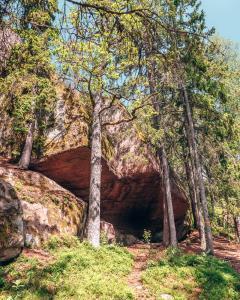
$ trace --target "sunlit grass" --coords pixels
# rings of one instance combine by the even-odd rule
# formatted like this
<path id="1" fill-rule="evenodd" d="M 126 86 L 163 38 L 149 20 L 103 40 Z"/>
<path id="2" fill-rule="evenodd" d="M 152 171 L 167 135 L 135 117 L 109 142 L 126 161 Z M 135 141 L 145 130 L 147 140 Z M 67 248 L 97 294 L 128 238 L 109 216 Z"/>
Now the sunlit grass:
<path id="1" fill-rule="evenodd" d="M 1 286 L 0 299 L 27 299 L 31 300 L 38 299 L 80 299 L 84 300 L 99 299 L 103 300 L 108 299 L 124 300 L 133 299 L 132 291 L 128 287 L 126 281 L 126 277 L 131 270 L 133 261 L 132 256 L 122 248 L 115 246 L 111 246 L 103 245 L 100 249 L 95 249 L 85 243 L 80 243 L 76 238 L 56 238 L 52 239 L 48 244 L 48 248 L 52 257 L 49 262 L 42 262 L 22 255 L 17 261 L 6 267 L 1 267 Z"/>
<path id="2" fill-rule="evenodd" d="M 175 300 L 190 300 L 194 299 L 209 300 L 236 300 L 240 299 L 240 276 L 232 269 L 228 263 L 210 256 L 190 254 L 184 254 L 177 250 L 169 249 L 165 254 L 164 258 L 157 262 L 153 262 L 149 264 L 147 269 L 143 274 L 142 278 L 143 282 L 151 292 L 157 299 L 160 299 L 160 295 L 165 293 L 173 296 Z"/>

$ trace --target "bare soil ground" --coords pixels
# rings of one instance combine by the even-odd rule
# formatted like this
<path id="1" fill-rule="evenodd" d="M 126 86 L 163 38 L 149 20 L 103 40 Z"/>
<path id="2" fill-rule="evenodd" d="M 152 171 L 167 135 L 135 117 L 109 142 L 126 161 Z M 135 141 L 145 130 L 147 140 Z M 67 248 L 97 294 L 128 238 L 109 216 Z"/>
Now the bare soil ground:
<path id="1" fill-rule="evenodd" d="M 152 300 L 156 298 L 151 297 L 149 292 L 148 291 L 143 285 L 141 279 L 142 272 L 146 269 L 146 266 L 150 256 L 150 249 L 151 245 L 141 244 L 136 244 L 128 248 L 129 252 L 133 254 L 134 256 L 134 266 L 132 271 L 128 278 L 128 282 L 129 286 L 133 289 L 135 295 L 135 299 L 139 299 L 146 300 L 144 299 Z"/>

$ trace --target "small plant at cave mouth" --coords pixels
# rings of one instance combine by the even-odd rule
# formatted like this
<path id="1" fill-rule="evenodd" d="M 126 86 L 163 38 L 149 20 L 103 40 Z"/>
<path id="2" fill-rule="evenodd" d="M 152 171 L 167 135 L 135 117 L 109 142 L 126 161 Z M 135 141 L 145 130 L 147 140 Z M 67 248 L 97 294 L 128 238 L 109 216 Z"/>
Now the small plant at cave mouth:
<path id="1" fill-rule="evenodd" d="M 149 230 L 144 229 L 143 234 L 143 239 L 145 243 L 149 244 L 151 241 L 151 231 Z"/>
<path id="2" fill-rule="evenodd" d="M 108 238 L 106 233 L 105 232 L 101 232 L 100 235 L 100 244 L 103 245 L 108 245 Z"/>

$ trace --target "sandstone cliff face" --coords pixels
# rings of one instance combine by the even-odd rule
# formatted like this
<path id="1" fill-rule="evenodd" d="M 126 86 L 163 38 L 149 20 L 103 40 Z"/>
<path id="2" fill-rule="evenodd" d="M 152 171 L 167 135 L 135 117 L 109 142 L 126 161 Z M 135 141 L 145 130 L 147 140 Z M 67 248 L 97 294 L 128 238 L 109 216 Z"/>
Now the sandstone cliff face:
<path id="1" fill-rule="evenodd" d="M 138 172 L 134 172 L 133 168 L 128 169 L 126 165 L 126 173 L 129 172 L 129 176 L 115 173 L 110 169 L 106 161 L 103 159 L 102 174 L 101 207 L 101 218 L 106 221 L 111 223 L 115 226 L 117 230 L 128 232 L 141 237 L 144 229 L 150 229 L 153 233 L 161 231 L 163 213 L 162 209 L 163 197 L 161 182 L 158 174 L 152 167 L 152 170 L 144 166 L 142 170 L 138 168 Z M 86 147 L 79 147 L 74 149 L 52 155 L 34 163 L 33 168 L 51 178 L 87 202 L 88 201 L 90 170 L 90 150 Z M 172 185 L 173 203 L 176 221 L 179 226 L 183 223 L 188 205 L 186 199 L 173 180 Z"/>
<path id="2" fill-rule="evenodd" d="M 104 127 L 103 136 L 103 160 L 101 208 L 101 218 L 113 224 L 118 230 L 141 236 L 144 229 L 148 229 L 155 233 L 162 231 L 163 212 L 162 208 L 163 198 L 161 179 L 159 175 L 159 164 L 149 146 L 144 143 L 138 130 L 133 122 Z M 62 84 L 58 83 L 56 87 L 58 98 L 55 115 L 55 126 L 46 133 L 42 159 L 33 159 L 31 168 L 42 173 L 87 202 L 89 190 L 90 164 L 89 133 L 89 126 L 91 118 L 89 103 L 86 96 L 68 89 Z M 186 197 L 172 178 L 172 192 L 175 217 L 178 228 L 182 226 L 188 206 Z M 126 118 L 128 114 L 121 104 L 117 104 L 109 110 L 104 111 L 103 122 L 107 120 L 111 122 Z M 9 145 L 8 150 L 12 148 Z M 10 140 L 5 137 L 6 141 Z"/>
<path id="3" fill-rule="evenodd" d="M 118 230 L 130 233 L 141 237 L 144 229 L 148 229 L 155 233 L 162 231 L 163 213 L 162 207 L 163 199 L 163 194 L 158 162 L 148 145 L 143 142 L 136 126 L 132 122 L 105 127 L 103 133 L 103 154 L 101 204 L 101 218 L 106 221 L 112 223 Z M 88 201 L 90 170 L 90 153 L 88 136 L 90 117 L 87 112 L 89 111 L 87 101 L 83 101 L 79 94 L 70 91 L 64 95 L 62 89 L 61 94 L 62 99 L 56 113 L 56 127 L 49 132 L 43 159 L 33 160 L 32 168 L 44 174 L 86 201 Z M 173 203 L 176 221 L 179 231 L 183 223 L 188 206 L 186 198 L 173 179 L 172 186 Z M 104 112 L 103 123 L 107 121 L 112 122 L 126 118 L 129 113 L 119 104 Z"/>
<path id="4" fill-rule="evenodd" d="M 38 247 L 52 235 L 68 234 L 82 236 L 85 222 L 86 212 L 86 207 L 83 201 L 79 199 L 67 191 L 51 180 L 40 174 L 30 171 L 22 171 L 2 162 L 0 164 L 0 217 L 1 222 L 0 247 L 0 261 L 8 260 L 18 254 L 23 246 Z"/>

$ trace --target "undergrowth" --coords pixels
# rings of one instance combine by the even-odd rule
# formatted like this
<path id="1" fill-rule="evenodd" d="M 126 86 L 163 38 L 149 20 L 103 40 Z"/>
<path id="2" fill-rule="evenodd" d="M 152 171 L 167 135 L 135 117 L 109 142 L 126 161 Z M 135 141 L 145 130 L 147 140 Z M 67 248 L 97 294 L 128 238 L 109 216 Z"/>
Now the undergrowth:
<path id="1" fill-rule="evenodd" d="M 59 238 L 53 237 L 46 246 L 49 252 L 51 258 L 47 261 L 22 255 L 13 263 L 0 269 L 0 300 L 24 299 L 28 300 L 43 299 L 57 299 L 61 300 L 78 299 L 84 300 L 99 299 L 103 300 L 108 299 L 124 300 L 133 299 L 133 295 L 126 282 L 126 277 L 131 270 L 133 262 L 132 256 L 123 248 L 112 245 L 103 245 L 100 249 L 95 249 L 86 243 L 81 243 L 75 238 L 65 237 Z"/>
<path id="2" fill-rule="evenodd" d="M 206 300 L 236 300 L 240 299 L 240 277 L 238 273 L 234 271 L 228 263 L 211 256 L 191 254 L 183 254 L 180 250 L 171 248 L 166 251 L 164 258 L 157 262 L 149 262 L 148 266 L 142 277 L 142 281 L 151 292 L 157 299 L 162 299 L 160 294 L 170 294 L 176 300 L 191 300 L 195 299 Z"/>

